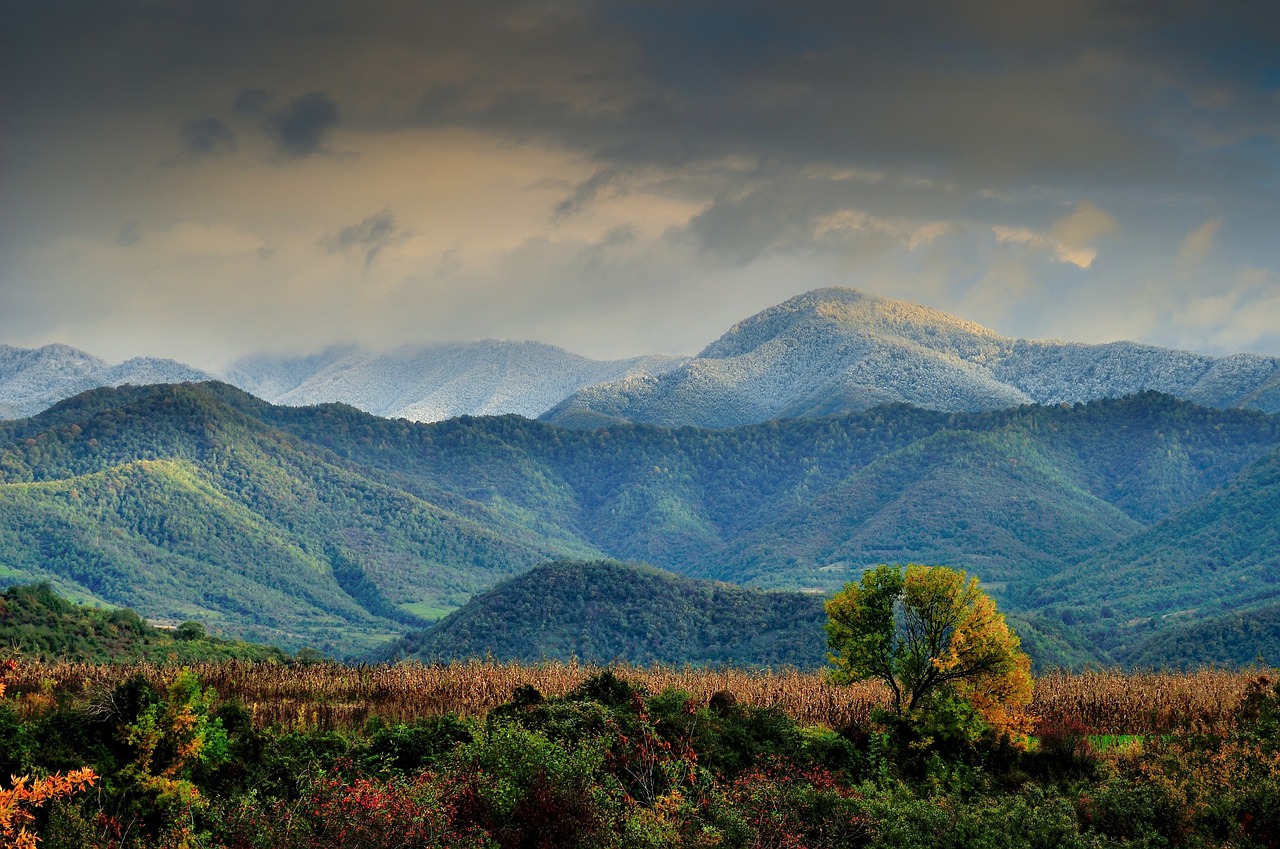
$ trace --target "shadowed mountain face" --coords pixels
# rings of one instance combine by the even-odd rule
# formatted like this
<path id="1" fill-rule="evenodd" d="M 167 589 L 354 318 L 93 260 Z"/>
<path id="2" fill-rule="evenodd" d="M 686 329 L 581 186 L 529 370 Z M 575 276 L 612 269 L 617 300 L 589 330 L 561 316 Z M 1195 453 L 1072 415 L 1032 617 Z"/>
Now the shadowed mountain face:
<path id="1" fill-rule="evenodd" d="M 591 431 L 570 430 L 515 416 L 456 419 L 431 425 L 383 419 L 340 405 L 300 408 L 272 406 L 225 384 L 95 389 L 32 418 L 0 424 L 0 582 L 48 581 L 69 597 L 128 605 L 150 618 L 205 621 L 213 630 L 297 647 L 306 643 L 352 653 L 444 615 L 476 594 L 548 560 L 609 558 L 653 564 L 681 574 L 767 588 L 829 592 L 881 561 L 955 565 L 979 576 L 1003 605 L 1039 614 L 1046 633 L 1079 620 L 1112 593 L 1112 614 L 1152 619 L 1177 611 L 1183 625 L 1204 611 L 1248 610 L 1274 601 L 1280 546 L 1259 545 L 1279 514 L 1267 471 L 1280 448 L 1280 419 L 1254 411 L 1209 409 L 1154 393 L 1069 407 L 1030 407 L 986 413 L 945 413 L 898 406 L 818 420 L 779 421 L 725 430 L 622 425 Z"/>
<path id="2" fill-rule="evenodd" d="M 738 323 L 689 362 L 665 374 L 632 377 L 582 389 L 546 413 L 547 420 L 591 426 L 616 419 L 676 426 L 728 427 L 776 418 L 838 414 L 896 401 L 944 411 L 977 411 L 1003 409 L 1027 403 L 1072 403 L 1153 390 L 1218 407 L 1245 406 L 1272 412 L 1280 410 L 1280 360 L 1249 355 L 1218 358 L 1124 342 L 1102 345 L 1008 339 L 976 324 L 918 305 L 866 295 L 853 289 L 831 288 L 811 291 Z"/>

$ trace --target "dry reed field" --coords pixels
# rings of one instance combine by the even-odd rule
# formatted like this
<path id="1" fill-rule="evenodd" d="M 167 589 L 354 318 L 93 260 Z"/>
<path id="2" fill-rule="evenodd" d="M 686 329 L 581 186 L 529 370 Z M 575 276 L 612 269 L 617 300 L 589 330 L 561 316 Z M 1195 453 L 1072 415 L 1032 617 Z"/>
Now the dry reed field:
<path id="1" fill-rule="evenodd" d="M 249 706 L 258 724 L 310 728 L 351 728 L 376 715 L 393 722 L 452 712 L 466 716 L 481 716 L 509 699 L 515 688 L 528 683 L 547 695 L 561 695 L 604 668 L 590 665 L 553 663 L 534 666 L 476 661 L 444 665 L 346 666 L 338 664 L 290 665 L 231 662 L 190 666 L 204 684 Z M 1148 734 L 1227 721 L 1249 683 L 1260 673 L 1205 670 L 1189 673 L 1131 673 L 1116 672 L 1056 673 L 1036 679 L 1033 713 L 1048 720 L 1074 719 L 1096 734 Z M 837 727 L 866 720 L 874 706 L 887 702 L 885 689 L 876 682 L 848 686 L 827 684 L 820 675 L 790 671 L 769 672 L 612 666 L 614 673 L 655 693 L 671 687 L 684 690 L 703 703 L 717 690 L 732 691 L 739 703 L 760 707 L 779 707 L 800 723 Z M 8 679 L 10 691 L 29 712 L 42 709 L 60 695 L 96 699 L 119 682 L 139 673 L 160 686 L 174 669 L 150 664 L 108 665 L 23 662 Z"/>

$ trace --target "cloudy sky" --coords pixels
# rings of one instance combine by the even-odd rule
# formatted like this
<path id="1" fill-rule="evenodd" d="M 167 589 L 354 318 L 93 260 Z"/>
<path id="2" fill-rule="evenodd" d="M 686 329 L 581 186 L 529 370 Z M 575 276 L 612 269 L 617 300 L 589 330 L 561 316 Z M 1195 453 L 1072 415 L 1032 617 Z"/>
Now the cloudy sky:
<path id="1" fill-rule="evenodd" d="M 811 288 L 840 284 L 938 307 L 1012 335 L 1098 341 L 1124 338 L 1215 353 L 1246 350 L 1280 356 L 1280 8 L 1270 0 L 1050 0 L 715 2 L 324 0 L 0 0 L 0 343 L 29 347 L 60 340 L 113 360 L 148 353 L 214 368 L 251 349 L 310 351 L 341 340 L 389 345 L 479 338 L 542 339 L 594 357 L 695 352 L 738 319 Z"/>

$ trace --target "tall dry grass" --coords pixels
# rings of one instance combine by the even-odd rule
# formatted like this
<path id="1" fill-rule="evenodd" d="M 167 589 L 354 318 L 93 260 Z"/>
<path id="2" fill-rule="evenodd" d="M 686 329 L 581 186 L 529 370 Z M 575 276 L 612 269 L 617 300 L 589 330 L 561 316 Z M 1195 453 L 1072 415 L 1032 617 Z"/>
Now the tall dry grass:
<path id="1" fill-rule="evenodd" d="M 603 669 L 593 665 L 552 663 L 534 666 L 474 661 L 447 665 L 346 666 L 337 664 L 291 665 L 230 662 L 192 665 L 192 670 L 223 697 L 243 701 L 260 724 L 316 728 L 352 728 L 375 715 L 394 722 L 447 713 L 479 717 L 510 698 L 514 688 L 528 683 L 547 695 L 561 695 Z M 1095 734 L 1146 734 L 1227 721 L 1255 673 L 1203 670 L 1192 673 L 1125 673 L 1119 672 L 1055 673 L 1037 679 L 1032 712 L 1048 720 L 1075 719 Z M 833 686 L 817 675 L 792 671 L 768 672 L 611 666 L 616 675 L 656 693 L 668 688 L 680 688 L 704 703 L 715 691 L 728 690 L 744 705 L 780 708 L 801 723 L 837 727 L 866 721 L 875 705 L 887 704 L 887 693 L 879 683 Z M 109 665 L 23 662 L 7 679 L 19 709 L 31 712 L 47 708 L 59 696 L 91 700 L 138 673 L 159 686 L 174 670 L 151 664 Z"/>

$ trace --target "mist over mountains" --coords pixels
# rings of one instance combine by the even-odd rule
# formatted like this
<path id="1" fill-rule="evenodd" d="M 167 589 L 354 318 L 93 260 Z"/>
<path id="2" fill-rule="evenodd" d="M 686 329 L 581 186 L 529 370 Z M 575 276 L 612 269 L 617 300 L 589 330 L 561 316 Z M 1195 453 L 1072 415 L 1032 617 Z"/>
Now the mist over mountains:
<path id="1" fill-rule="evenodd" d="M 612 361 L 592 360 L 543 343 L 488 341 L 406 348 L 382 354 L 359 348 L 336 348 L 308 357 L 256 355 L 236 361 L 225 377 L 230 383 L 273 403 L 297 406 L 339 401 L 379 416 L 431 422 L 463 415 L 517 414 L 532 418 L 583 386 L 639 375 L 654 376 L 670 370 L 685 361 L 681 357 L 651 356 Z"/>
<path id="2" fill-rule="evenodd" d="M 62 344 L 31 350 L 0 346 L 0 417 L 16 418 L 33 414 L 62 399 L 99 386 L 222 379 L 272 403 L 296 406 L 337 401 L 383 417 L 435 422 L 460 415 L 520 414 L 574 427 L 592 427 L 624 421 L 672 426 L 729 427 L 781 418 L 834 415 L 897 402 L 942 411 L 986 411 L 1031 404 L 1075 403 L 1151 390 L 1209 406 L 1280 412 L 1280 359 L 1250 354 L 1216 357 L 1125 342 L 1100 344 L 1011 339 L 968 321 L 925 307 L 837 287 L 805 293 L 739 322 L 693 358 L 656 355 L 612 361 L 595 361 L 543 343 L 487 341 L 401 348 L 387 353 L 342 346 L 311 355 L 257 354 L 240 359 L 218 376 L 169 360 L 138 358 L 116 366 Z"/>

